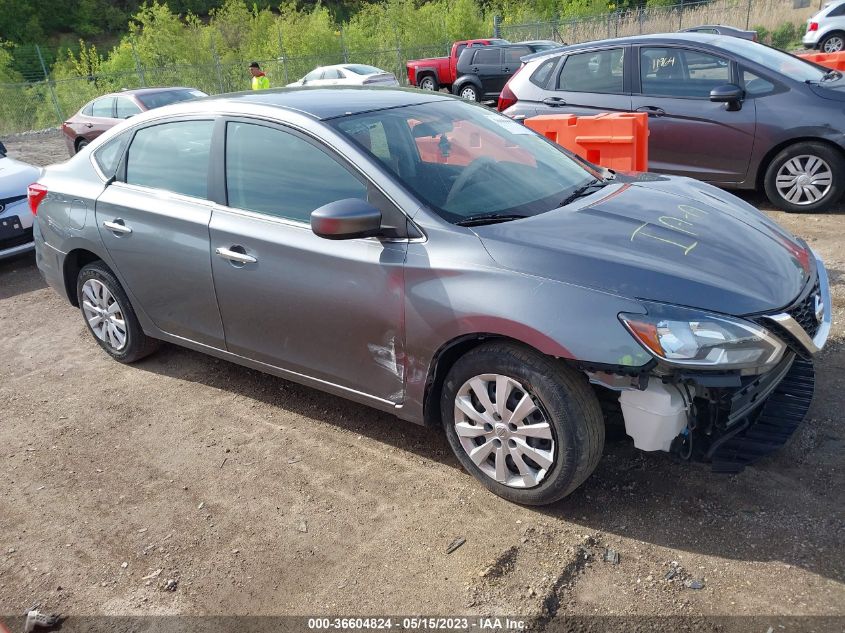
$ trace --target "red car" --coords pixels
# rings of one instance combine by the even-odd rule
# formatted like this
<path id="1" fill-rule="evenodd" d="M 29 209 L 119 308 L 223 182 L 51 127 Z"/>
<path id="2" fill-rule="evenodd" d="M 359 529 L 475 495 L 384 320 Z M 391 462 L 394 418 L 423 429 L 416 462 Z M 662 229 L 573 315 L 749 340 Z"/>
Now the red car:
<path id="1" fill-rule="evenodd" d="M 182 101 L 208 96 L 207 94 L 197 89 L 185 87 L 171 87 L 167 88 L 150 88 L 126 90 L 101 96 L 89 102 L 74 115 L 62 124 L 62 130 L 70 154 L 74 155 L 83 147 L 122 120 L 145 111 Z"/>

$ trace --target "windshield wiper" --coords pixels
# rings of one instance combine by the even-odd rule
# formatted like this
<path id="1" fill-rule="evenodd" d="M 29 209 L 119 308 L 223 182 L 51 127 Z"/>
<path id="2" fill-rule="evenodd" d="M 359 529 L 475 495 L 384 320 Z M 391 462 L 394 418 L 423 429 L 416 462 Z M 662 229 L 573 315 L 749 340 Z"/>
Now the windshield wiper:
<path id="1" fill-rule="evenodd" d="M 485 214 L 479 214 L 468 217 L 455 223 L 457 226 L 476 226 L 504 222 L 513 220 L 522 219 L 529 216 L 514 214 L 487 213 Z"/>
<path id="2" fill-rule="evenodd" d="M 813 80 L 811 79 L 805 80 L 805 83 L 810 84 L 815 84 L 820 83 L 831 80 L 837 80 L 841 78 L 842 74 L 839 70 L 831 69 L 824 74 L 819 80 Z"/>
<path id="3" fill-rule="evenodd" d="M 594 179 L 589 182 L 577 188 L 566 198 L 560 203 L 560 207 L 566 206 L 575 200 L 591 193 L 595 190 L 602 188 L 610 183 L 602 180 Z"/>

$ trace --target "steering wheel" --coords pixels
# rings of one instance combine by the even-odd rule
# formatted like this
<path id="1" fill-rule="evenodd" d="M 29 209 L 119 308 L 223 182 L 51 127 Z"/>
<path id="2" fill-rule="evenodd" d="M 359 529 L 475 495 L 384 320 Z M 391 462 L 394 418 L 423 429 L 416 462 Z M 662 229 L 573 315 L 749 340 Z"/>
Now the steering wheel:
<path id="1" fill-rule="evenodd" d="M 475 160 L 466 167 L 464 169 L 454 182 L 447 196 L 444 206 L 450 206 L 468 183 L 470 179 L 482 170 L 496 164 L 496 161 L 488 156 L 482 156 Z"/>

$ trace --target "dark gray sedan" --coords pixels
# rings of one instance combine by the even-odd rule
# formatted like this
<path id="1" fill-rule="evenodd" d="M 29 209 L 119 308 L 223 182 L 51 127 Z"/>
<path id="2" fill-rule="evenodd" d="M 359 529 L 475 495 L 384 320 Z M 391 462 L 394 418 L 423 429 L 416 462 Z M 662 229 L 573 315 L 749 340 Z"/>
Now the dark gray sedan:
<path id="1" fill-rule="evenodd" d="M 591 115 L 603 112 L 644 112 L 649 114 L 649 168 L 654 171 L 697 178 L 729 189 L 764 189 L 772 204 L 791 212 L 822 211 L 839 200 L 845 188 L 845 80 L 840 72 L 826 69 L 770 47 L 733 37 L 688 33 L 625 38 L 592 42 L 526 58 L 527 63 L 504 88 L 499 105 L 510 116 L 560 113 Z"/>
<path id="2" fill-rule="evenodd" d="M 602 454 L 606 422 L 624 424 L 636 447 L 711 462 L 717 470 L 734 472 L 783 443 L 803 418 L 813 393 L 813 356 L 824 344 L 830 328 L 830 299 L 825 268 L 807 246 L 744 202 L 711 186 L 685 178 L 615 174 L 579 160 L 511 119 L 453 97 L 421 91 L 346 88 L 267 91 L 190 102 L 139 115 L 109 131 L 66 163 L 49 167 L 30 191 L 38 266 L 49 284 L 78 308 L 95 341 L 118 362 L 137 362 L 164 340 L 330 392 L 444 431 L 461 464 L 495 493 L 521 504 L 545 504 L 569 494 L 591 474 Z"/>

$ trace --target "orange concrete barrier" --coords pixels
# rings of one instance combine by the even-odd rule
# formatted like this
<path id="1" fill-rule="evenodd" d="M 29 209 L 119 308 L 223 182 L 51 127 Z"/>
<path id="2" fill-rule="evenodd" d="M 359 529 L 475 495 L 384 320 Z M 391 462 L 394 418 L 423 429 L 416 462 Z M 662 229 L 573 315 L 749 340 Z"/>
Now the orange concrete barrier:
<path id="1" fill-rule="evenodd" d="M 808 61 L 833 69 L 841 71 L 845 71 L 845 52 L 837 52 L 835 53 L 808 53 L 798 54 L 797 56 Z"/>
<path id="2" fill-rule="evenodd" d="M 644 113 L 605 113 L 599 115 L 580 117 L 573 115 L 542 115 L 525 119 L 525 125 L 576 154 L 597 165 L 621 171 L 648 171 L 648 115 Z"/>

